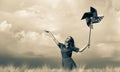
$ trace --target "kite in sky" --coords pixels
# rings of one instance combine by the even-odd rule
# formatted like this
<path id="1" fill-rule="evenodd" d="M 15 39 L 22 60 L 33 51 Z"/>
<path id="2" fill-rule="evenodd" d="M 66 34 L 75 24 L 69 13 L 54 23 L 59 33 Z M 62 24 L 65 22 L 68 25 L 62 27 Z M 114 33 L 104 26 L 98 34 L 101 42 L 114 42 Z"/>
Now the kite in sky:
<path id="1" fill-rule="evenodd" d="M 102 20 L 104 16 L 98 16 L 97 11 L 95 8 L 91 7 L 90 8 L 90 12 L 85 12 L 81 19 L 81 20 L 86 19 L 87 25 L 90 26 L 91 24 L 98 23 Z"/>
<path id="2" fill-rule="evenodd" d="M 95 8 L 91 7 L 90 8 L 90 12 L 85 12 L 81 19 L 81 20 L 86 19 L 87 25 L 90 29 L 89 34 L 89 38 L 88 43 L 90 47 L 91 32 L 92 27 L 93 29 L 93 25 L 94 23 L 98 23 L 105 17 L 103 16 L 98 16 L 97 11 Z"/>

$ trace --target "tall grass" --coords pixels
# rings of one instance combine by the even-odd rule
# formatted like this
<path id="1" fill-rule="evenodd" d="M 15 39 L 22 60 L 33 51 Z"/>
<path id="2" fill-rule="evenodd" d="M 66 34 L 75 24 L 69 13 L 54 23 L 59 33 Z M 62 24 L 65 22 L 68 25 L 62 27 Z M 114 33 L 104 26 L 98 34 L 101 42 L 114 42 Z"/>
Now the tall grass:
<path id="1" fill-rule="evenodd" d="M 34 68 L 30 68 L 25 65 L 24 65 L 20 67 L 14 67 L 13 65 L 10 65 L 6 66 L 0 66 L 0 72 L 120 72 L 120 67 L 114 67 L 116 68 L 110 67 L 108 67 L 100 69 L 95 68 L 91 69 L 85 69 L 84 66 L 78 68 L 78 69 L 70 71 L 66 70 L 64 70 L 60 68 L 59 69 L 55 68 L 54 69 L 47 66 L 40 67 Z"/>

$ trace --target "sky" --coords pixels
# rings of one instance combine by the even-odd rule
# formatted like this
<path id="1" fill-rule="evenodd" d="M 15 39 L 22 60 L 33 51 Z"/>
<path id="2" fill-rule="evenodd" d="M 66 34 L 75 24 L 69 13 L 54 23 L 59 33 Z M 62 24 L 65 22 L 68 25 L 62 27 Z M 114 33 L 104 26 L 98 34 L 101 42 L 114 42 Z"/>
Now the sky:
<path id="1" fill-rule="evenodd" d="M 48 30 L 52 32 L 58 41 L 63 43 L 67 36 L 71 36 L 74 38 L 76 47 L 80 48 L 84 47 L 87 43 L 88 39 L 89 28 L 87 26 L 85 21 L 80 19 L 84 13 L 89 11 L 91 6 L 97 9 L 99 16 L 104 16 L 104 19 L 99 23 L 94 25 L 94 29 L 92 29 L 91 44 L 91 48 L 87 49 L 86 50 L 85 52 L 81 53 L 77 53 L 73 52 L 73 58 L 77 64 L 78 65 L 83 64 L 89 67 L 95 67 L 99 64 L 102 68 L 103 67 L 107 65 L 111 65 L 115 66 L 120 65 L 120 34 L 120 7 L 119 0 L 0 0 L 0 64 L 5 65 L 13 63 L 13 64 L 18 65 L 24 64 L 41 66 L 46 65 L 50 65 L 50 67 L 60 67 L 61 65 L 61 56 L 59 48 L 57 46 L 49 36 L 49 35 L 44 32 L 44 30 Z"/>

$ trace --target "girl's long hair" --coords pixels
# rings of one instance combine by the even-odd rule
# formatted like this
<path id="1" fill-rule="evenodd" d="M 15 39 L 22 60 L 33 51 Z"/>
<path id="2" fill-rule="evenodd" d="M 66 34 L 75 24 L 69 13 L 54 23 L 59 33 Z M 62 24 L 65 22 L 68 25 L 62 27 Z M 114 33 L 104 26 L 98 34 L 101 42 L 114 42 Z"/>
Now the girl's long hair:
<path id="1" fill-rule="evenodd" d="M 73 37 L 69 36 L 67 36 L 71 38 L 68 40 L 69 46 L 70 47 L 75 47 L 74 41 Z"/>

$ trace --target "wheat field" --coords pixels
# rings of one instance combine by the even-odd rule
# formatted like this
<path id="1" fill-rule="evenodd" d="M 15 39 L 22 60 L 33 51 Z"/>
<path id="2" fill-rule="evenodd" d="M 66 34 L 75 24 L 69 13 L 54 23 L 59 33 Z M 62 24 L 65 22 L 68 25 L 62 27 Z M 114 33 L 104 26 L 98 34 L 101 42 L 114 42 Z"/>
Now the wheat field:
<path id="1" fill-rule="evenodd" d="M 70 71 L 61 69 L 60 68 L 56 69 L 58 68 L 54 69 L 47 66 L 40 67 L 34 68 L 30 68 L 25 65 L 24 65 L 20 67 L 14 67 L 13 65 L 9 65 L 7 66 L 0 66 L 0 72 L 120 72 L 120 67 L 114 67 L 116 68 L 110 67 L 108 67 L 100 69 L 92 68 L 94 69 L 85 69 L 84 66 L 82 66 L 75 70 Z"/>

